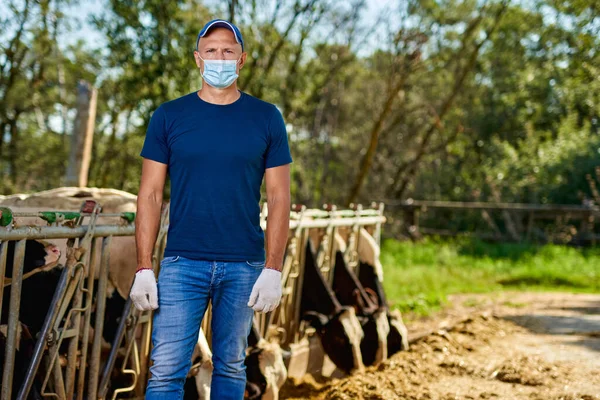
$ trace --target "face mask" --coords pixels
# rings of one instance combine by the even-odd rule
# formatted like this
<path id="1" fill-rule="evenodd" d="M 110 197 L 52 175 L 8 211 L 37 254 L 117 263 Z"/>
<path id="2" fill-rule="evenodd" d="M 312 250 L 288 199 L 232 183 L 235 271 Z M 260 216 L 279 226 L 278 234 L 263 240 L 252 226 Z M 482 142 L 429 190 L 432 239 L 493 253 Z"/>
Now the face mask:
<path id="1" fill-rule="evenodd" d="M 229 87 L 238 77 L 236 71 L 238 60 L 205 60 L 201 58 L 204 62 L 204 70 L 202 73 L 203 78 L 206 83 L 215 88 L 221 89 Z"/>

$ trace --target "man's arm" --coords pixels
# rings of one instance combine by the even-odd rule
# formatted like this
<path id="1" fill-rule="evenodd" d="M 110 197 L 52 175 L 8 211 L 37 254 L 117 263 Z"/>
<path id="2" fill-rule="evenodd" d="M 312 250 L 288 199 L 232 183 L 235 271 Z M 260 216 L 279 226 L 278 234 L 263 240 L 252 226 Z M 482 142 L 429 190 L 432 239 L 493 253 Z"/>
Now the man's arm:
<path id="1" fill-rule="evenodd" d="M 167 172 L 167 165 L 151 160 L 143 158 L 141 181 L 137 199 L 136 228 L 137 270 L 152 267 L 152 255 L 159 228 L 164 186 Z"/>
<path id="2" fill-rule="evenodd" d="M 266 169 L 265 176 L 268 209 L 267 226 L 267 251 L 266 268 L 275 269 L 281 271 L 283 264 L 283 260 L 285 248 L 287 242 L 289 227 L 290 201 L 290 164 L 280 166 Z"/>

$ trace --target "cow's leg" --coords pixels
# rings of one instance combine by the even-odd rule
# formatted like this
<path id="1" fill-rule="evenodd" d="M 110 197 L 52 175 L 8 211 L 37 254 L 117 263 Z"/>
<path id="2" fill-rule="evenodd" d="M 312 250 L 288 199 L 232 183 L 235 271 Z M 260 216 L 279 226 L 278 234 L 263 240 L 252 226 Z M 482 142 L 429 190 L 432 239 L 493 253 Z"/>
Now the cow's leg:
<path id="1" fill-rule="evenodd" d="M 229 399 L 238 400 L 243 398 L 246 382 L 245 360 L 248 335 L 252 327 L 253 311 L 247 304 L 253 287 L 264 266 L 254 266 L 244 262 L 231 262 L 223 263 L 217 262 L 215 268 L 214 279 L 211 293 L 212 309 L 212 340 L 213 362 L 214 367 L 211 388 L 211 399 L 225 400 Z"/>
<path id="2" fill-rule="evenodd" d="M 152 339 L 154 346 L 152 350 L 151 357 L 154 363 L 150 369 L 151 375 L 146 394 L 146 400 L 167 399 L 180 399 L 183 394 L 183 388 L 186 377 L 191 365 L 191 358 L 194 347 L 197 341 L 200 324 L 208 304 L 211 279 L 211 263 L 204 261 L 189 260 L 183 258 L 171 257 L 162 261 L 158 284 L 158 297 L 159 307 L 154 313 Z"/>
<path id="3" fill-rule="evenodd" d="M 287 371 L 284 361 L 283 352 L 279 344 L 265 340 L 260 333 L 254 322 L 248 337 L 249 353 L 245 359 L 247 381 L 246 384 L 246 391 L 248 399 L 253 398 L 267 400 L 277 400 L 279 391 L 287 379 Z"/>
<path id="4" fill-rule="evenodd" d="M 389 311 L 388 318 L 390 329 L 387 340 L 388 340 L 388 355 L 392 355 L 399 351 L 408 350 L 409 346 L 408 339 L 408 332 L 406 327 L 402 319 L 401 313 L 397 310 Z"/>
<path id="5" fill-rule="evenodd" d="M 408 332 L 401 315 L 400 311 L 390 311 L 382 284 L 378 277 L 376 270 L 372 265 L 361 262 L 359 272 L 359 279 L 363 286 L 370 289 L 376 296 L 381 307 L 386 310 L 388 319 L 387 350 L 387 356 L 390 356 L 399 351 L 408 349 Z"/>

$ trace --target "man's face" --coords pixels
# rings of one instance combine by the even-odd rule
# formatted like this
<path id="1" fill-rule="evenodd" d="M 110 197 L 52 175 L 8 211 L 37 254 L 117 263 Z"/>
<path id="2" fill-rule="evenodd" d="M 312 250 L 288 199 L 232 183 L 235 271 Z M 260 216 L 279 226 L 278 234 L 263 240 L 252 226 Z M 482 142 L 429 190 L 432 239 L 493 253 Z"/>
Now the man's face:
<path id="1" fill-rule="evenodd" d="M 203 60 L 239 60 L 236 69 L 237 74 L 246 62 L 246 53 L 242 51 L 242 47 L 235 39 L 234 33 L 230 30 L 225 28 L 212 28 L 207 35 L 201 38 L 198 43 L 198 50 L 193 52 L 198 67 L 202 72 L 204 69 Z"/>

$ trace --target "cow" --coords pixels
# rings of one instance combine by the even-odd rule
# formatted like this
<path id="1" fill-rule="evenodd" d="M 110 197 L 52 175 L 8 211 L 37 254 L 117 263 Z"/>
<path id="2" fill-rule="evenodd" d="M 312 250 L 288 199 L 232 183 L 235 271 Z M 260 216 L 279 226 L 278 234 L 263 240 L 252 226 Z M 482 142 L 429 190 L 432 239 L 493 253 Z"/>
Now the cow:
<path id="1" fill-rule="evenodd" d="M 267 342 L 260 334 L 254 323 L 247 340 L 249 345 L 245 362 L 247 378 L 245 394 L 244 398 L 248 400 L 262 399 L 267 400 L 277 400 L 279 396 L 279 390 L 287 378 L 287 373 L 283 359 L 283 353 L 278 344 Z M 202 328 L 200 330 L 198 340 L 192 358 L 193 363 L 184 387 L 184 400 L 202 400 L 210 398 L 210 389 L 213 367 L 212 354 Z"/>
<path id="2" fill-rule="evenodd" d="M 30 338 L 34 344 L 37 339 L 45 321 L 64 269 L 62 265 L 58 262 L 61 257 L 61 251 L 56 245 L 40 240 L 34 240 L 28 239 L 25 244 L 19 314 L 19 322 L 24 329 L 26 339 Z M 107 301 L 103 336 L 102 349 L 106 350 L 110 348 L 109 342 L 114 338 L 115 329 L 118 324 L 118 319 L 121 315 L 125 301 L 115 292 Z M 7 247 L 6 267 L 4 281 L 11 284 L 6 286 L 3 294 L 1 323 L 6 324 L 8 320 L 12 285 L 10 278 L 13 272 L 16 241 L 9 241 L 5 243 Z M 22 360 L 22 356 L 17 354 L 15 360 L 15 369 L 22 362 L 28 366 L 32 355 L 27 355 L 26 361 Z M 35 381 L 29 395 L 34 397 L 40 383 Z M 62 343 L 59 353 L 62 359 L 67 350 L 66 343 Z M 14 394 L 18 390 L 22 382 L 15 376 Z M 90 327 L 89 343 L 91 343 L 94 330 Z"/>
<path id="3" fill-rule="evenodd" d="M 63 270 L 63 265 L 59 263 L 62 252 L 57 245 L 41 240 L 26 240 L 20 307 L 19 320 L 27 326 L 34 337 L 40 332 Z M 118 320 L 125 302 L 118 294 L 111 293 L 108 297 L 107 303 L 103 336 L 105 340 L 102 344 L 103 348 L 107 348 L 108 344 L 114 337 Z M 10 283 L 13 270 L 13 260 L 16 241 L 7 241 L 7 260 L 5 272 L 5 284 Z M 6 323 L 9 311 L 10 293 L 10 285 L 5 288 L 3 295 L 1 323 Z"/>
<path id="4" fill-rule="evenodd" d="M 212 357 L 212 353 L 205 335 L 203 329 L 201 328 L 198 335 L 198 339 L 192 355 L 192 365 L 184 386 L 184 400 L 206 400 L 210 399 L 210 391 L 213 367 Z"/>
<path id="5" fill-rule="evenodd" d="M 39 240 L 26 240 L 23 272 L 24 278 L 22 283 L 19 316 L 19 320 L 27 326 L 33 337 L 40 332 L 62 273 L 62 268 L 57 267 L 60 256 L 60 250 L 54 245 Z M 16 242 L 10 240 L 7 244 L 7 259 L 5 273 L 5 282 L 10 281 L 13 271 L 13 261 Z M 10 303 L 10 286 L 6 286 L 3 294 L 1 323 L 7 323 Z"/>
<path id="6" fill-rule="evenodd" d="M 14 398 L 25 379 L 27 370 L 33 355 L 37 335 L 41 331 L 62 272 L 58 262 L 61 253 L 57 247 L 44 241 L 32 240 L 26 240 L 23 265 L 23 279 L 21 287 L 20 307 L 19 308 L 16 350 L 14 364 L 13 388 L 12 393 Z M 14 257 L 16 241 L 7 241 L 6 246 L 6 264 L 4 280 L 5 286 L 2 301 L 2 313 L 0 329 L 0 349 L 2 353 L 1 360 L 3 360 L 6 347 L 7 325 L 10 309 L 10 297 L 12 286 L 11 279 L 14 267 Z M 28 398 L 40 399 L 41 382 L 35 379 Z M 4 363 L 0 367 L 0 375 L 2 374 Z"/>
<path id="7" fill-rule="evenodd" d="M 387 337 L 390 329 L 385 308 L 380 307 L 376 295 L 369 290 L 364 288 L 352 269 L 347 265 L 344 255 L 346 246 L 341 236 L 336 233 L 334 237 L 334 259 L 332 288 L 336 296 L 342 305 L 350 306 L 354 308 L 362 327 L 364 334 L 361 344 L 361 353 L 365 365 L 376 365 L 387 358 Z"/>
<path id="8" fill-rule="evenodd" d="M 0 196 L 0 205 L 11 208 L 13 212 L 35 212 L 51 210 L 63 211 L 79 209 L 82 202 L 86 200 L 94 200 L 101 204 L 103 213 L 136 212 L 136 196 L 127 192 L 111 189 L 66 187 L 50 190 L 29 195 L 22 195 Z M 135 275 L 136 263 L 136 250 L 134 236 L 126 237 L 113 237 L 109 247 L 109 252 L 111 256 L 109 267 L 109 286 L 106 294 L 107 298 L 103 336 L 103 349 L 109 348 L 107 342 L 112 342 L 119 324 L 119 320 Z M 45 224 L 41 219 L 28 217 L 15 217 L 16 225 L 40 225 Z M 63 255 L 60 260 L 64 264 L 64 257 L 67 243 L 66 239 L 55 239 L 50 242 L 62 251 Z M 122 223 L 124 221 L 118 217 L 104 217 L 100 213 L 98 224 Z M 97 246 L 97 253 L 96 265 L 99 266 L 100 248 Z M 265 367 L 270 370 L 277 367 L 269 364 Z M 263 364 L 269 362 L 266 356 Z M 197 375 L 195 381 L 202 381 Z M 190 386 L 191 382 L 186 382 L 186 387 Z M 205 385 L 201 382 L 198 385 Z"/>
<path id="9" fill-rule="evenodd" d="M 266 341 L 261 335 L 255 323 L 254 322 L 247 340 L 249 345 L 245 362 L 247 375 L 246 398 L 250 400 L 254 399 L 273 400 L 279 400 L 279 390 L 283 385 L 287 378 L 287 371 L 284 362 L 284 354 L 278 343 Z"/>
<path id="10" fill-rule="evenodd" d="M 19 323 L 17 326 L 17 337 L 15 357 L 13 367 L 12 393 L 11 398 L 16 399 L 18 390 L 25 379 L 28 367 L 33 355 L 35 344 L 35 340 L 26 325 Z M 0 366 L 0 377 L 3 372 L 7 335 L 7 325 L 0 325 L 0 359 L 2 363 Z M 35 400 L 42 400 L 40 382 L 35 382 L 30 391 L 28 399 Z"/>
<path id="11" fill-rule="evenodd" d="M 341 305 L 316 264 L 312 242 L 308 240 L 305 250 L 305 265 L 303 277 L 304 284 L 302 286 L 300 312 L 301 318 L 315 328 L 320 338 L 323 349 L 336 366 L 345 373 L 349 373 L 355 370 L 363 370 L 364 366 L 360 346 L 364 333 L 352 307 L 345 307 Z"/>
<path id="12" fill-rule="evenodd" d="M 136 212 L 136 196 L 130 193 L 113 189 L 65 187 L 31 194 L 18 194 L 7 196 L 0 196 L 0 206 L 9 207 L 15 213 L 33 213 L 50 210 L 65 211 L 79 210 L 82 203 L 87 200 L 97 201 L 102 207 L 102 213 L 113 213 Z M 113 255 L 109 268 L 109 284 L 108 293 L 110 297 L 115 289 L 122 298 L 127 298 L 133 281 L 136 264 L 136 254 L 135 239 L 132 235 L 123 237 L 113 237 L 109 247 L 109 252 Z M 15 225 L 46 225 L 44 221 L 39 218 L 15 216 Z M 62 254 L 60 264 L 66 264 L 66 257 L 67 239 L 49 239 L 48 242 L 58 246 Z M 116 224 L 124 222 L 120 217 L 105 217 L 101 216 L 97 224 Z M 97 243 L 96 265 L 99 265 L 101 244 Z"/>
<path id="13" fill-rule="evenodd" d="M 387 301 L 383 287 L 383 269 L 379 261 L 380 249 L 372 236 L 362 227 L 359 232 L 358 248 L 359 266 L 359 271 L 358 278 L 362 285 L 376 295 L 378 303 L 385 309 L 389 325 L 389 332 L 387 336 L 387 352 L 389 356 L 403 350 L 408 350 L 408 332 L 406 327 L 403 322 L 401 314 L 398 310 L 391 310 Z"/>

